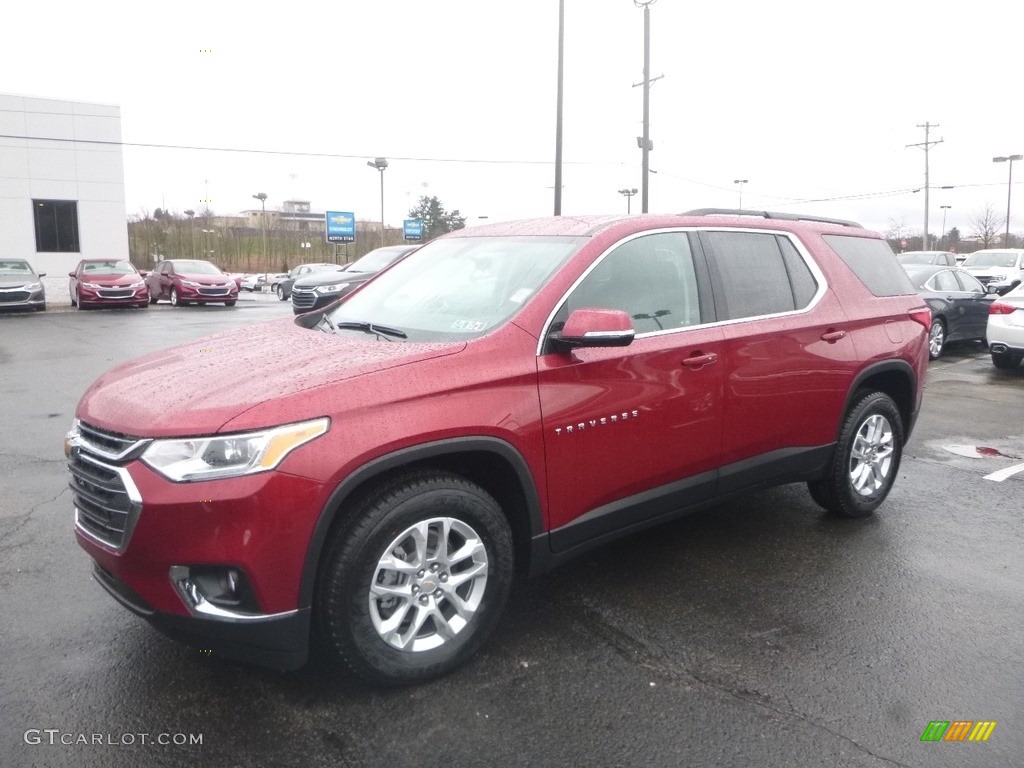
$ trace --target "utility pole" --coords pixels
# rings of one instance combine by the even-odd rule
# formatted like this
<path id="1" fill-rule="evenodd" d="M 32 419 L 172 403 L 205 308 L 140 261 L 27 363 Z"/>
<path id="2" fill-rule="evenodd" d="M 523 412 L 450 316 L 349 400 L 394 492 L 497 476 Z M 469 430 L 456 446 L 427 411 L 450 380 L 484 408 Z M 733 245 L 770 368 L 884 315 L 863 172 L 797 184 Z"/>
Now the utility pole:
<path id="1" fill-rule="evenodd" d="M 942 143 L 944 141 L 943 137 L 935 141 L 929 141 L 930 129 L 941 127 L 937 124 L 931 124 L 927 122 L 924 124 L 918 124 L 916 127 L 925 129 L 925 141 L 921 143 L 905 145 L 905 148 L 916 147 L 923 148 L 925 155 L 925 187 L 924 185 L 925 196 L 923 246 L 923 250 L 929 250 L 929 153 L 929 149 L 931 145 Z"/>
<path id="2" fill-rule="evenodd" d="M 564 22 L 564 0 L 559 0 L 558 41 L 557 70 L 556 125 L 555 168 L 554 191 L 554 216 L 561 216 L 562 191 L 562 130 L 563 108 L 563 74 Z"/>

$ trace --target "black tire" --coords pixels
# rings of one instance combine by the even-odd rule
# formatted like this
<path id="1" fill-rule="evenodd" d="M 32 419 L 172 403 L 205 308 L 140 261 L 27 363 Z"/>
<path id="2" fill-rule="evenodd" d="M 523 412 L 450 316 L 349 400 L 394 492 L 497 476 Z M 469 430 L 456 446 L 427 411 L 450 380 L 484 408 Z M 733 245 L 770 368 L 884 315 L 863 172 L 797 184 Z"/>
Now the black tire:
<path id="1" fill-rule="evenodd" d="M 156 294 L 152 293 L 151 292 L 149 302 L 151 305 L 155 305 L 158 301 Z"/>
<path id="2" fill-rule="evenodd" d="M 510 591 L 514 568 L 513 544 L 509 524 L 497 502 L 486 491 L 456 474 L 423 471 L 393 478 L 360 497 L 334 532 L 322 560 L 314 606 L 316 626 L 326 645 L 357 675 L 373 683 L 396 685 L 420 682 L 443 674 L 462 664 L 476 652 L 496 626 Z M 431 522 L 427 540 L 436 543 L 442 520 L 452 521 L 448 542 L 459 548 L 460 531 L 472 533 L 484 547 L 475 551 L 470 564 L 465 556 L 457 563 L 442 565 L 436 574 L 428 545 L 422 554 L 406 550 L 413 527 Z M 371 586 L 409 588 L 408 596 L 371 598 Z M 425 566 L 418 573 L 386 568 L 384 556 Z M 462 627 L 453 601 L 441 591 L 446 590 L 470 613 Z M 373 621 L 383 624 L 396 618 L 395 631 L 378 630 Z M 432 616 L 438 615 L 452 634 L 446 639 Z M 417 632 L 405 622 L 410 619 L 422 622 Z M 486 569 L 479 570 L 479 558 L 485 558 Z M 458 587 L 448 584 L 462 575 Z M 470 578 L 463 565 L 476 574 Z M 396 647 L 408 642 L 409 648 Z"/>
<path id="3" fill-rule="evenodd" d="M 225 306 L 228 307 L 234 307 L 236 304 L 236 300 L 232 300 L 234 301 L 229 301 L 225 302 Z"/>
<path id="4" fill-rule="evenodd" d="M 1003 370 L 1012 370 L 1017 368 L 1021 361 L 1021 358 L 1010 354 L 1000 354 L 992 353 L 991 356 L 993 365 L 998 369 Z"/>
<path id="5" fill-rule="evenodd" d="M 834 514 L 847 517 L 861 517 L 871 514 L 886 498 L 898 473 L 904 439 L 904 427 L 901 414 L 894 401 L 884 393 L 876 391 L 866 391 L 855 396 L 843 424 L 830 469 L 822 479 L 808 483 L 812 497 L 821 506 Z M 872 428 L 880 429 L 876 439 Z M 861 448 L 866 439 L 869 444 Z"/>
<path id="6" fill-rule="evenodd" d="M 175 287 L 172 287 L 170 291 L 170 304 L 175 307 L 179 307 L 188 306 L 188 302 L 181 300 L 177 291 Z"/>
<path id="7" fill-rule="evenodd" d="M 938 359 L 942 355 L 945 345 L 947 331 L 943 318 L 935 318 L 929 331 L 928 339 L 929 347 L 929 356 L 930 360 Z"/>
<path id="8" fill-rule="evenodd" d="M 279 284 L 276 287 L 276 293 L 279 301 L 284 301 L 287 299 L 283 286 Z"/>
<path id="9" fill-rule="evenodd" d="M 47 306 L 45 302 L 44 303 L 34 308 L 36 312 L 45 312 L 47 308 Z"/>

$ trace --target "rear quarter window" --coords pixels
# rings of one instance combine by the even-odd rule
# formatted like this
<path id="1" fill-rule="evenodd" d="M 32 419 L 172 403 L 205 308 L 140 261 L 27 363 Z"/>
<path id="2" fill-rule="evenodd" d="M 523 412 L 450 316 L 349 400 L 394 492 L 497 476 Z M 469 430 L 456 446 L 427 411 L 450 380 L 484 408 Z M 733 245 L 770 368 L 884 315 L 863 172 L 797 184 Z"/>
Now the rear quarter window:
<path id="1" fill-rule="evenodd" d="M 885 240 L 839 235 L 822 235 L 825 241 L 875 296 L 882 297 L 914 294 L 915 290 L 902 266 L 898 262 L 891 248 Z"/>

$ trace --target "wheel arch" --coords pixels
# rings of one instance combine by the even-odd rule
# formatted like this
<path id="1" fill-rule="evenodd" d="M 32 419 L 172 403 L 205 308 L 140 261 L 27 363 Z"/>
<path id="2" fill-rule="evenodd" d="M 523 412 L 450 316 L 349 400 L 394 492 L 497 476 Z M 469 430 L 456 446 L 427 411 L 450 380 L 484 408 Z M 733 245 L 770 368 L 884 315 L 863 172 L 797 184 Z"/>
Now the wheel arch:
<path id="1" fill-rule="evenodd" d="M 524 573 L 529 570 L 530 540 L 543 531 L 543 519 L 539 495 L 525 459 L 515 447 L 501 439 L 481 436 L 458 438 L 428 443 L 399 450 L 373 460 L 351 473 L 335 488 L 320 514 L 307 549 L 300 585 L 298 607 L 304 608 L 312 605 L 320 570 L 323 553 L 334 531 L 345 519 L 345 507 L 347 502 L 384 480 L 414 470 L 431 469 L 455 473 L 477 484 L 495 498 L 506 515 L 512 530 L 517 572 Z"/>
<path id="2" fill-rule="evenodd" d="M 848 413 L 855 399 L 864 391 L 882 391 L 894 400 L 900 413 L 903 424 L 904 444 L 908 441 L 916 419 L 917 412 L 916 407 L 917 377 L 911 365 L 903 360 L 891 360 L 874 364 L 861 371 L 855 378 L 848 392 L 843 411 L 844 417 Z"/>

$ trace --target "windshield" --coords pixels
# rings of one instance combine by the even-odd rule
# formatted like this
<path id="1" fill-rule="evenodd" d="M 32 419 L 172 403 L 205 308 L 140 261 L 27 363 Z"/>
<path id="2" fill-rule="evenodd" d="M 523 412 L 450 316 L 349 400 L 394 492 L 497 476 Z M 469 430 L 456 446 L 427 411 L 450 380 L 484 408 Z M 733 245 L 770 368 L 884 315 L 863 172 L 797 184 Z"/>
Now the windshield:
<path id="1" fill-rule="evenodd" d="M 112 261 L 92 262 L 86 262 L 83 266 L 83 273 L 106 274 L 114 274 L 123 275 L 137 273 L 134 267 L 128 260 L 110 260 Z"/>
<path id="2" fill-rule="evenodd" d="M 17 260 L 5 260 L 0 262 L 0 275 L 15 276 L 32 276 L 33 273 L 28 262 Z"/>
<path id="3" fill-rule="evenodd" d="M 174 268 L 177 273 L 190 274 L 214 274 L 219 275 L 224 273 L 211 263 L 203 261 L 183 260 L 174 262 Z"/>
<path id="4" fill-rule="evenodd" d="M 929 252 L 905 252 L 897 255 L 897 259 L 900 263 L 905 265 L 912 264 L 925 264 L 929 265 L 934 263 L 936 254 Z"/>
<path id="5" fill-rule="evenodd" d="M 1007 252 L 976 252 L 967 257 L 962 266 L 967 267 L 1000 267 L 1009 268 L 1015 266 L 1016 254 Z"/>
<path id="6" fill-rule="evenodd" d="M 369 283 L 338 306 L 329 317 L 337 327 L 345 323 L 369 323 L 402 331 L 410 341 L 434 342 L 466 340 L 480 336 L 496 327 L 515 314 L 558 267 L 584 242 L 584 237 L 459 237 L 431 242 Z"/>
<path id="7" fill-rule="evenodd" d="M 408 252 L 409 248 L 384 248 L 371 251 L 347 267 L 346 271 L 355 272 L 377 272 L 383 269 L 397 259 L 404 253 Z"/>

